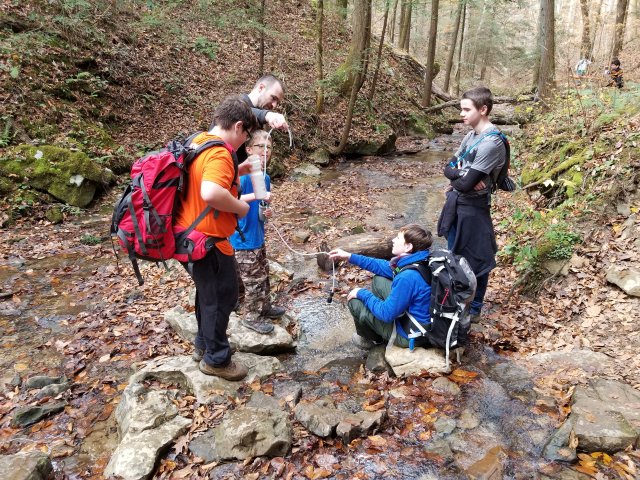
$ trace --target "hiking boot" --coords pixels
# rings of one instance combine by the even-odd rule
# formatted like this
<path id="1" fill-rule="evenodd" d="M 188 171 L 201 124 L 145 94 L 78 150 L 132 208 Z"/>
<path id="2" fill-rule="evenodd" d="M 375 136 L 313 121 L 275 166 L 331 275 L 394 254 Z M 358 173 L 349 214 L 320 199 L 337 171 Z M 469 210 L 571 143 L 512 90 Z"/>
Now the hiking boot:
<path id="1" fill-rule="evenodd" d="M 232 360 L 225 367 L 215 367 L 206 363 L 203 359 L 199 364 L 199 370 L 206 375 L 215 376 L 231 381 L 239 381 L 246 377 L 248 373 L 248 368 L 242 364 L 236 363 Z"/>
<path id="2" fill-rule="evenodd" d="M 200 349 L 196 347 L 194 347 L 194 350 L 191 357 L 193 361 L 198 362 L 200 362 L 202 359 L 205 353 L 203 349 Z"/>
<path id="3" fill-rule="evenodd" d="M 470 314 L 470 323 L 479 323 L 481 318 L 481 314 L 479 311 L 478 313 L 474 313 Z"/>
<path id="4" fill-rule="evenodd" d="M 274 326 L 270 323 L 261 318 L 251 320 L 244 318 L 240 321 L 243 326 L 261 334 L 269 334 L 274 330 Z"/>
<path id="5" fill-rule="evenodd" d="M 352 336 L 352 343 L 356 346 L 364 350 L 370 350 L 375 346 L 380 345 L 384 342 L 380 341 L 373 341 L 361 336 L 355 332 Z"/>
<path id="6" fill-rule="evenodd" d="M 272 319 L 276 319 L 281 317 L 286 313 L 286 309 L 282 307 L 276 306 L 272 306 L 267 312 L 263 314 L 264 317 Z"/>

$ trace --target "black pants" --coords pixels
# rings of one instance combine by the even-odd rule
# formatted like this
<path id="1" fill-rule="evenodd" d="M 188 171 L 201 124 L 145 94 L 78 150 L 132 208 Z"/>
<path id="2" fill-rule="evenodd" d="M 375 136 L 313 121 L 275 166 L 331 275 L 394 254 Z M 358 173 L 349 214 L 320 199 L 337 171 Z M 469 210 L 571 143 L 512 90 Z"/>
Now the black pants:
<path id="1" fill-rule="evenodd" d="M 196 288 L 195 311 L 198 327 L 198 332 L 194 343 L 195 347 L 205 351 L 203 358 L 206 363 L 217 367 L 226 366 L 232 357 L 227 335 L 227 328 L 230 314 L 236 305 L 238 297 L 238 283 L 234 256 L 223 255 L 218 248 L 213 247 L 206 257 L 193 263 L 193 271 L 192 275 Z"/>

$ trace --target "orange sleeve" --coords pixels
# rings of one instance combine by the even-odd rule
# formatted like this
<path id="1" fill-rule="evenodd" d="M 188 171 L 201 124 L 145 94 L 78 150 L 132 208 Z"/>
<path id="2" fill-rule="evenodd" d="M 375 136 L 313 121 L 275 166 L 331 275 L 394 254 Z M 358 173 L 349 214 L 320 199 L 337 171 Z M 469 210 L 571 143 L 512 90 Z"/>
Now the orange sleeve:
<path id="1" fill-rule="evenodd" d="M 227 149 L 223 147 L 215 147 L 205 152 L 205 157 L 203 162 L 202 181 L 210 181 L 217 184 L 227 190 L 230 190 L 235 181 L 233 161 L 231 155 Z"/>

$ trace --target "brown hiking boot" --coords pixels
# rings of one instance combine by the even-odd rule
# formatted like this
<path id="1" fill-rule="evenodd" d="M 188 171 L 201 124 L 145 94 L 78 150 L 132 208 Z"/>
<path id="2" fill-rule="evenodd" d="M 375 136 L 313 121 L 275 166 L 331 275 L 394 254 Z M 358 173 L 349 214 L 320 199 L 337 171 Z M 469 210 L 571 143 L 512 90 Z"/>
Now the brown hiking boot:
<path id="1" fill-rule="evenodd" d="M 246 377 L 248 373 L 248 368 L 242 364 L 236 363 L 232 360 L 225 367 L 215 367 L 206 363 L 203 359 L 199 364 L 199 368 L 201 372 L 207 375 L 216 376 L 231 381 L 239 381 Z"/>

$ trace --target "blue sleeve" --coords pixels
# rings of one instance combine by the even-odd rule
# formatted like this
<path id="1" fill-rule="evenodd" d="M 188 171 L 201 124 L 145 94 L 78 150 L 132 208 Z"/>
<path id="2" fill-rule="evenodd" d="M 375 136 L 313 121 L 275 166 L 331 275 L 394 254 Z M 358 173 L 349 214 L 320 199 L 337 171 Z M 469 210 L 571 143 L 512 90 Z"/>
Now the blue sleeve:
<path id="1" fill-rule="evenodd" d="M 269 192 L 271 191 L 271 187 L 270 176 L 267 174 L 265 177 L 266 188 Z"/>
<path id="2" fill-rule="evenodd" d="M 410 305 L 414 294 L 415 282 L 408 279 L 410 275 L 399 275 L 394 280 L 389 296 L 384 301 L 374 295 L 370 291 L 362 289 L 358 291 L 357 298 L 361 300 L 369 311 L 377 318 L 387 323 L 391 323 L 405 312 Z"/>
<path id="3" fill-rule="evenodd" d="M 352 254 L 349 260 L 350 263 L 375 274 L 389 279 L 393 279 L 393 272 L 387 260 L 379 259 L 357 254 Z"/>
<path id="4" fill-rule="evenodd" d="M 246 194 L 251 193 L 253 192 L 253 188 L 250 180 L 250 176 L 248 175 L 244 175 L 240 177 L 240 188 L 241 194 Z"/>

